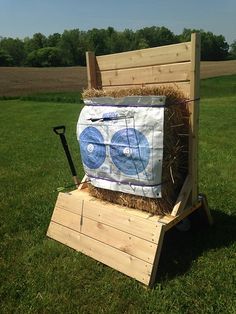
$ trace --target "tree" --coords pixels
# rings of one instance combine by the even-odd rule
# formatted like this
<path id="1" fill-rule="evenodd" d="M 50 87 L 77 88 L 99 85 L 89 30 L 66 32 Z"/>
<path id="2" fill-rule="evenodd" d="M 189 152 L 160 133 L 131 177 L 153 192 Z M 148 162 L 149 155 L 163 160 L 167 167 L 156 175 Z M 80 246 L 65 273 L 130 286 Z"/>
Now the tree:
<path id="1" fill-rule="evenodd" d="M 47 41 L 47 46 L 52 47 L 57 47 L 59 44 L 61 40 L 61 34 L 57 33 L 55 33 L 53 34 L 48 36 Z"/>
<path id="2" fill-rule="evenodd" d="M 86 43 L 86 37 L 85 32 L 82 32 L 78 29 L 74 29 L 72 30 L 65 30 L 62 35 L 61 38 L 59 46 L 61 49 L 63 53 L 64 63 L 66 65 L 85 65 L 85 53 L 87 44 Z"/>
<path id="3" fill-rule="evenodd" d="M 136 35 L 134 31 L 129 29 L 125 29 L 122 33 L 124 44 L 123 44 L 124 46 L 123 51 L 128 51 L 137 49 L 136 40 Z"/>
<path id="4" fill-rule="evenodd" d="M 151 27 L 146 27 L 137 31 L 137 37 L 138 41 L 142 41 L 146 43 L 148 47 L 153 47 L 171 44 L 179 42 L 178 41 L 178 37 L 173 34 L 170 30 L 165 27 L 159 27 L 153 26 Z"/>
<path id="5" fill-rule="evenodd" d="M 94 29 L 90 30 L 87 32 L 88 44 L 90 50 L 94 51 L 96 55 L 98 55 L 109 54 L 111 50 L 110 47 L 110 41 L 108 40 L 109 36 L 107 31 L 105 29 L 101 29 L 93 28 Z"/>
<path id="6" fill-rule="evenodd" d="M 19 39 L 7 38 L 3 38 L 0 42 L 0 49 L 2 49 L 5 53 L 5 54 L 9 56 L 11 60 L 11 65 L 16 66 L 20 66 L 24 64 L 25 60 L 25 51 L 23 42 Z"/>
<path id="7" fill-rule="evenodd" d="M 230 55 L 228 51 L 229 47 L 223 35 L 215 35 L 210 32 L 205 32 L 204 30 L 184 29 L 181 35 L 176 35 L 167 28 L 163 27 L 151 26 L 153 27 L 145 27 L 136 31 L 126 29 L 123 31 L 116 31 L 112 26 L 105 29 L 100 29 L 94 28 L 87 31 L 80 31 L 79 29 L 65 30 L 63 34 L 55 33 L 47 37 L 41 33 L 35 33 L 32 38 L 27 37 L 23 40 L 10 38 L 4 38 L 0 36 L 0 65 L 7 65 L 20 66 L 24 65 L 41 66 L 58 66 L 62 65 L 66 66 L 79 65 L 84 66 L 86 63 L 85 56 L 85 52 L 89 50 L 94 51 L 96 55 L 100 55 L 153 47 L 172 44 L 180 42 L 190 41 L 191 33 L 197 31 L 201 33 L 201 56 L 202 60 L 224 60 L 230 57 L 236 58 L 236 40 L 231 46 Z"/>
<path id="8" fill-rule="evenodd" d="M 31 66 L 40 67 L 51 67 L 58 66 L 62 65 L 62 53 L 60 49 L 56 47 L 46 47 L 34 51 L 29 54 L 27 58 L 27 64 Z"/>
<path id="9" fill-rule="evenodd" d="M 133 50 L 136 49 L 135 42 L 135 33 L 129 30 L 126 30 L 122 32 L 115 32 L 110 38 L 110 49 L 109 53 L 116 53 Z"/>
<path id="10" fill-rule="evenodd" d="M 47 40 L 46 36 L 40 33 L 35 33 L 32 38 L 25 38 L 24 41 L 25 49 L 27 53 L 30 53 L 36 50 L 43 48 L 47 46 Z"/>
<path id="11" fill-rule="evenodd" d="M 0 49 L 0 66 L 9 66 L 13 65 L 14 62 L 12 58 L 7 52 L 2 49 Z"/>
<path id="12" fill-rule="evenodd" d="M 233 59 L 236 59 L 236 40 L 234 40 L 232 44 L 230 46 L 231 50 L 230 48 L 230 54 Z"/>
<path id="13" fill-rule="evenodd" d="M 222 35 L 215 35 L 211 32 L 206 32 L 201 29 L 200 30 L 192 29 L 187 29 L 185 28 L 182 33 L 179 37 L 181 42 L 185 41 L 189 41 L 191 38 L 191 33 L 194 32 L 200 32 L 201 36 L 201 60 L 206 60 L 215 61 L 226 60 L 228 56 L 228 54 L 229 46 L 225 40 L 225 37 Z"/>

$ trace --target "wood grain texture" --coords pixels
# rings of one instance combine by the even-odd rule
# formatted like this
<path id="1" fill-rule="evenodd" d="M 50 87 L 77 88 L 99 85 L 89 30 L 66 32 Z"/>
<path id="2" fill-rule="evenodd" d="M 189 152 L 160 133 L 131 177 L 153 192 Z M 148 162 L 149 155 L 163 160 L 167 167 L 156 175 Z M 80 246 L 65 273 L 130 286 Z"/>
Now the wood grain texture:
<path id="1" fill-rule="evenodd" d="M 180 214 L 185 208 L 190 194 L 192 189 L 192 180 L 190 175 L 189 174 L 186 178 L 181 190 L 175 204 L 171 213 L 172 216 L 176 216 Z"/>
<path id="2" fill-rule="evenodd" d="M 154 261 L 153 267 L 152 268 L 152 272 L 150 277 L 150 281 L 149 281 L 148 285 L 151 289 L 153 287 L 156 281 L 156 276 L 158 267 L 161 254 L 162 247 L 165 233 L 164 226 L 161 230 L 159 238 L 158 245 L 155 256 Z"/>
<path id="3" fill-rule="evenodd" d="M 62 225 L 56 223 L 52 221 L 50 224 L 47 235 L 52 238 L 56 240 L 101 262 L 145 284 L 148 284 L 149 282 L 152 269 L 152 264 L 146 262 L 108 245 L 89 237 L 82 234 L 74 230 L 68 228 Z"/>
<path id="4" fill-rule="evenodd" d="M 150 263 L 153 263 L 154 258 L 157 247 L 157 245 L 151 242 L 142 239 L 132 235 L 132 234 L 122 231 L 100 222 L 85 217 L 63 209 L 56 207 L 52 217 L 52 221 L 59 224 L 92 238 L 138 258 Z"/>
<path id="5" fill-rule="evenodd" d="M 97 62 L 99 71 L 115 70 L 120 69 L 126 69 L 138 67 L 144 67 L 153 65 L 157 65 L 175 63 L 189 61 L 190 59 L 190 42 L 176 44 L 164 46 L 151 48 L 119 53 L 109 55 L 99 56 L 97 58 Z"/>
<path id="6" fill-rule="evenodd" d="M 105 71 L 97 73 L 97 78 L 98 86 L 106 87 L 107 86 L 112 86 L 114 87 L 122 85 L 153 84 L 190 81 L 190 62 L 185 62 L 183 63 L 179 63 L 164 65 L 141 67 L 129 69 L 108 71 Z"/>
<path id="7" fill-rule="evenodd" d="M 59 193 L 58 199 L 56 203 L 56 208 L 61 208 L 65 210 L 69 211 L 82 216 L 86 218 L 92 219 L 98 222 L 138 237 L 153 243 L 157 243 L 159 234 L 160 226 L 157 220 L 159 217 L 154 221 L 147 218 L 149 217 L 148 213 L 143 213 L 137 210 L 131 210 L 128 208 L 106 202 L 100 200 L 90 196 L 89 193 L 84 190 L 75 190 L 73 194 Z"/>
<path id="8" fill-rule="evenodd" d="M 200 33 L 193 33 L 191 37 L 191 58 L 190 81 L 190 99 L 193 101 L 189 103 L 190 117 L 190 125 L 189 148 L 189 173 L 192 177 L 192 182 L 191 203 L 194 204 L 198 201 L 198 144 L 199 122 L 200 90 L 200 46 L 201 48 Z"/>
<path id="9" fill-rule="evenodd" d="M 94 52 L 88 51 L 87 53 L 86 51 L 86 56 L 87 72 L 88 88 L 98 88 L 97 84 L 97 80 L 96 71 L 97 71 L 96 58 Z"/>

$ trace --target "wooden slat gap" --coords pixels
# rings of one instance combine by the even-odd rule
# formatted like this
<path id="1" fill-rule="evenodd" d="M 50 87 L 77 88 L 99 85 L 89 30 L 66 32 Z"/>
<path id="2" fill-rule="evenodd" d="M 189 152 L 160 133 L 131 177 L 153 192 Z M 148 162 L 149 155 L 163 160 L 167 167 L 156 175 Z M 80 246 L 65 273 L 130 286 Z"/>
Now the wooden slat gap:
<path id="1" fill-rule="evenodd" d="M 110 88 L 115 88 L 123 86 L 126 87 L 139 86 L 158 85 L 168 84 L 179 83 L 187 83 L 191 81 L 187 80 L 182 80 L 178 81 L 174 80 L 176 81 L 165 81 L 156 83 L 156 82 L 145 83 L 141 84 L 140 83 L 134 84 L 113 85 L 103 85 L 103 88 L 112 87 Z"/>
<path id="2" fill-rule="evenodd" d="M 111 72 L 123 72 L 127 70 L 127 71 L 134 70 L 140 70 L 148 68 L 158 67 L 167 67 L 181 65 L 189 64 L 190 67 L 191 63 L 190 61 L 186 61 L 184 62 L 175 62 L 160 64 L 153 64 L 141 66 L 134 66 L 127 68 L 121 68 L 102 70 L 96 70 L 96 74 Z"/>
<path id="3" fill-rule="evenodd" d="M 159 67 L 164 66 L 177 65 L 181 64 L 190 63 L 190 60 L 186 60 L 186 61 L 175 62 L 157 63 L 148 65 L 138 66 L 131 66 L 127 67 L 115 68 L 100 70 L 98 66 L 97 69 L 96 74 L 98 75 L 102 73 L 109 72 L 124 70 L 139 69 L 144 69 L 150 67 Z"/>

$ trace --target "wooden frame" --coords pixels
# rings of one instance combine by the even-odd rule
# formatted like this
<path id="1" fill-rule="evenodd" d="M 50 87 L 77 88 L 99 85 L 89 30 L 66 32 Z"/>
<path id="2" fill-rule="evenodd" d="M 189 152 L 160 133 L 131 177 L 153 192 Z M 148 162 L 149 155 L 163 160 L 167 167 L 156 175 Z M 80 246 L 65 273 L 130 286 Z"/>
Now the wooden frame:
<path id="1" fill-rule="evenodd" d="M 96 199 L 90 196 L 86 187 L 86 183 L 82 183 L 78 189 L 69 193 L 59 193 L 47 234 L 48 236 L 69 246 L 105 264 L 126 274 L 151 287 L 155 281 L 162 244 L 165 232 L 195 211 L 201 207 L 205 211 L 208 222 L 212 225 L 212 219 L 207 203 L 206 197 L 198 194 L 198 134 L 199 114 L 200 50 L 200 34 L 192 34 L 190 42 L 154 48 L 146 49 L 96 57 L 93 52 L 86 52 L 88 83 L 88 87 L 106 89 L 119 87 L 165 85 L 173 85 L 181 89 L 190 100 L 189 168 L 189 172 L 183 185 L 174 207 L 170 215 L 162 216 L 154 215 L 113 204 Z"/>

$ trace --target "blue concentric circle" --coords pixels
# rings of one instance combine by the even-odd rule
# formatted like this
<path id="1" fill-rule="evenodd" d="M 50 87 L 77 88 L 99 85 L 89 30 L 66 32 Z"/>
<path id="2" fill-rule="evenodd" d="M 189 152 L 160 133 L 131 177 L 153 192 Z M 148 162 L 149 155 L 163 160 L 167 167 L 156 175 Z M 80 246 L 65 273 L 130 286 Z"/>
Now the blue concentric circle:
<path id="1" fill-rule="evenodd" d="M 118 169 L 122 172 L 127 175 L 136 175 L 144 171 L 147 166 L 149 162 L 150 155 L 150 151 L 149 144 L 144 134 L 137 130 L 133 128 L 125 128 L 116 132 L 113 136 L 111 140 L 110 150 L 110 154 L 113 162 Z"/>
<path id="2" fill-rule="evenodd" d="M 88 168 L 92 169 L 96 169 L 100 167 L 102 165 L 105 160 L 106 156 L 106 148 L 105 146 L 103 137 L 100 131 L 94 127 L 86 127 L 81 133 L 79 137 L 80 149 L 82 161 Z"/>

